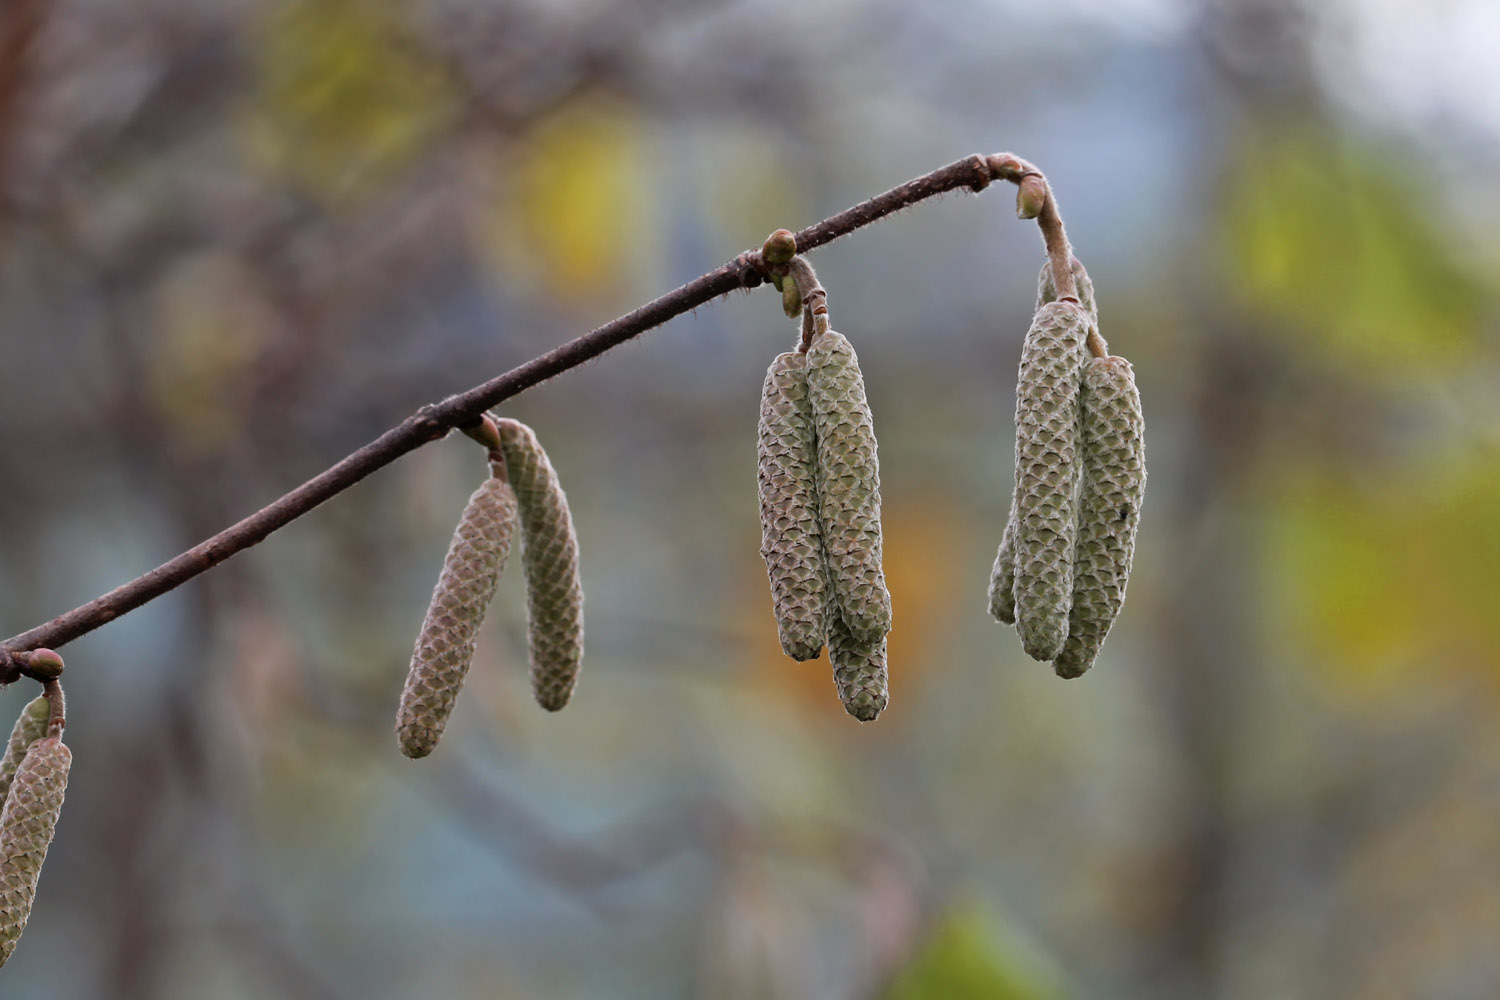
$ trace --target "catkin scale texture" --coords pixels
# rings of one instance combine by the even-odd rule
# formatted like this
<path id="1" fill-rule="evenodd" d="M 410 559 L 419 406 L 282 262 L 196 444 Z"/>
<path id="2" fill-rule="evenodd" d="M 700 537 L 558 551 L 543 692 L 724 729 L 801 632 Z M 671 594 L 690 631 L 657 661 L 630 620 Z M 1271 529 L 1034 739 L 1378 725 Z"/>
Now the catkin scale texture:
<path id="1" fill-rule="evenodd" d="M 1015 582 L 1015 621 L 1025 651 L 1035 659 L 1046 661 L 1056 658 L 1068 634 L 1068 618 L 1072 597 L 1072 565 L 1076 526 L 1075 509 L 1079 385 L 1089 318 L 1080 307 L 1065 301 L 1044 305 L 1035 316 L 1024 343 L 1018 380 L 1016 409 Z"/>
<path id="2" fill-rule="evenodd" d="M 578 543 L 567 500 L 554 469 L 531 427 L 504 417 L 496 421 L 502 437 L 506 469 L 518 499 L 522 530 L 524 571 L 526 576 L 531 680 L 536 701 L 544 708 L 555 712 L 566 705 L 577 682 L 583 653 L 583 595 L 580 581 Z"/>
<path id="3" fill-rule="evenodd" d="M 4 754 L 0 759 L 0 803 L 5 799 L 15 774 L 23 759 L 28 748 L 35 742 L 46 736 L 51 708 L 49 699 L 44 695 L 36 698 L 26 705 L 18 717 L 8 741 Z"/>
<path id="4" fill-rule="evenodd" d="M 1098 312 L 1092 281 L 1082 263 L 1077 258 L 1073 258 L 1071 264 L 1079 301 L 1088 313 L 1093 327 L 1098 330 Z M 1035 310 L 1039 311 L 1043 306 L 1057 300 L 1057 295 L 1052 276 L 1050 262 L 1044 262 L 1039 273 Z"/>
<path id="5" fill-rule="evenodd" d="M 989 597 L 991 615 L 1002 623 L 1012 625 L 1016 623 L 1016 609 L 1014 592 L 1015 576 L 1015 559 L 1016 505 L 1014 491 L 1011 507 L 990 576 Z M 1089 315 L 1093 328 L 1098 330 L 1098 314 L 1092 282 L 1081 261 L 1074 257 L 1071 264 L 1080 302 Z M 1039 273 L 1035 309 L 1038 313 L 1044 306 L 1057 300 L 1050 262 L 1044 262 Z"/>
<path id="6" fill-rule="evenodd" d="M 762 533 L 761 553 L 766 564 L 781 647 L 787 655 L 801 662 L 818 657 L 823 644 L 827 583 L 815 484 L 816 444 L 812 407 L 808 392 L 807 357 L 794 351 L 778 355 L 768 370 L 763 387 L 758 428 L 758 480 Z"/>
<path id="7" fill-rule="evenodd" d="M 819 519 L 832 585 L 831 597 L 851 635 L 860 643 L 873 644 L 885 636 L 891 628 L 891 601 L 881 566 L 882 550 L 878 460 L 872 418 L 857 357 L 846 337 L 828 329 L 814 337 L 807 353 L 809 395 L 812 403 L 817 449 L 817 487 Z"/>
<path id="8" fill-rule="evenodd" d="M 517 500 L 511 485 L 503 479 L 490 477 L 471 496 L 455 530 L 415 646 L 397 716 L 398 743 L 405 756 L 418 759 L 432 753 L 442 735 L 472 661 L 478 631 L 494 595 L 508 555 L 517 518 Z"/>
<path id="9" fill-rule="evenodd" d="M 0 818 L 0 967 L 5 964 L 13 952 L 28 921 L 40 872 L 62 808 L 72 757 L 71 752 L 58 736 L 49 736 L 33 743 L 16 772 Z"/>
<path id="10" fill-rule="evenodd" d="M 1014 591 L 1015 575 L 1015 559 L 1016 505 L 1013 491 L 1011 507 L 990 576 L 989 595 L 989 606 L 991 615 L 1000 622 L 1009 625 L 1014 625 L 1016 620 Z"/>
<path id="11" fill-rule="evenodd" d="M 827 638 L 830 658 L 839 695 L 847 713 L 862 722 L 874 721 L 888 704 L 887 639 L 883 636 L 873 643 L 859 641 L 851 633 L 836 610 L 830 609 Z"/>
<path id="12" fill-rule="evenodd" d="M 1053 666 L 1060 677 L 1078 677 L 1090 668 L 1123 604 L 1146 484 L 1143 412 L 1131 365 L 1122 357 L 1091 358 L 1084 371 L 1081 394 L 1080 449 L 1082 453 L 1083 485 L 1078 505 L 1078 530 L 1073 569 L 1074 586 L 1069 635 Z"/>

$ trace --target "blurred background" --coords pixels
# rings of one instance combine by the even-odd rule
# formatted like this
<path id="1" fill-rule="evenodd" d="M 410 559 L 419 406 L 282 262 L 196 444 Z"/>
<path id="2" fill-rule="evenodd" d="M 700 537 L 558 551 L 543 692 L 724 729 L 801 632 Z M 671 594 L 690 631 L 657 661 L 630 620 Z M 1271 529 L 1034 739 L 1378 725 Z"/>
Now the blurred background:
<path id="1" fill-rule="evenodd" d="M 19 632 L 133 577 L 295 486 L 415 410 L 565 341 L 739 253 L 964 154 L 1013 150 L 1046 170 L 1099 293 L 1104 335 L 1134 363 L 1147 411 L 1150 484 L 1128 603 L 1093 672 L 1064 683 L 986 616 L 986 580 L 1010 498 L 1015 368 L 1043 254 L 1005 184 L 923 205 L 815 253 L 836 323 L 859 347 L 881 443 L 888 574 L 895 601 L 890 709 L 868 727 L 844 715 L 824 660 L 799 665 L 780 655 L 758 545 L 754 426 L 764 368 L 796 333 L 766 288 L 712 304 L 502 407 L 537 428 L 571 497 L 582 548 L 589 648 L 574 703 L 554 717 L 530 701 L 519 573 L 506 579 L 444 745 L 420 764 L 398 755 L 391 724 L 410 649 L 457 513 L 486 469 L 477 448 L 458 435 L 413 454 L 203 578 L 65 648 L 75 773 L 29 929 L 0 981 L 4 998 L 225 998 L 1292 998 L 1472 1000 L 1500 995 L 1500 247 L 1500 8 L 1491 0 L 1112 0 L 823 3 L 590 0 L 5 0 L 0 19 L 0 635 Z M 35 692 L 28 681 L 0 694 L 4 725 Z"/>

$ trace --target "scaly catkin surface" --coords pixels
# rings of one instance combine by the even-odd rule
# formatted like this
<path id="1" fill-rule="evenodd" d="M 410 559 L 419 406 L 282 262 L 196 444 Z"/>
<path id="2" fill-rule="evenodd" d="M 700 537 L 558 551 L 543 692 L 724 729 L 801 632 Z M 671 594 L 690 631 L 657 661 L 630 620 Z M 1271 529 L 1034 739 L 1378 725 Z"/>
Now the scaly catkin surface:
<path id="1" fill-rule="evenodd" d="M 991 615 L 1000 622 L 1009 625 L 1014 625 L 1016 620 L 1014 588 L 1015 576 L 1015 552 L 1016 512 L 1015 495 L 1013 490 L 1011 507 L 990 576 L 989 593 L 989 607 Z"/>
<path id="2" fill-rule="evenodd" d="M 527 586 L 528 620 L 531 678 L 535 698 L 543 708 L 556 712 L 567 704 L 578 679 L 583 651 L 583 595 L 580 581 L 578 544 L 567 500 L 555 471 L 532 429 L 514 419 L 500 418 L 495 421 L 500 429 L 508 474 L 518 498 L 523 536 L 523 557 Z"/>
<path id="3" fill-rule="evenodd" d="M 64 799 L 72 755 L 60 737 L 52 736 L 36 741 L 27 752 L 16 772 L 0 818 L 0 967 L 5 964 L 15 949 L 29 917 L 40 872 L 53 836 Z"/>
<path id="4" fill-rule="evenodd" d="M 856 354 L 846 337 L 831 330 L 816 335 L 807 354 L 808 382 L 817 439 L 817 490 L 824 549 L 833 580 L 832 598 L 854 640 L 872 645 L 885 636 L 891 628 L 891 600 L 883 576 L 878 459 L 873 423 Z"/>
<path id="5" fill-rule="evenodd" d="M 27 750 L 32 744 L 46 735 L 50 713 L 50 702 L 45 695 L 36 698 L 25 706 L 17 719 L 3 755 L 0 759 L 0 803 L 4 800 L 16 772 Z"/>
<path id="6" fill-rule="evenodd" d="M 1131 366 L 1123 357 L 1092 358 L 1085 368 L 1081 396 L 1081 450 L 1084 473 L 1083 488 L 1078 507 L 1078 531 L 1073 570 L 1074 586 L 1068 638 L 1054 665 L 1059 677 L 1080 677 L 1093 663 L 1123 603 L 1146 484 L 1143 413 Z"/>
<path id="7" fill-rule="evenodd" d="M 1080 302 L 1089 315 L 1091 324 L 1096 331 L 1099 327 L 1099 315 L 1092 282 L 1081 261 L 1075 257 L 1072 261 L 1072 270 Z M 1052 277 L 1050 263 L 1044 262 L 1039 273 L 1035 310 L 1039 312 L 1042 306 L 1058 300 Z"/>
<path id="8" fill-rule="evenodd" d="M 1067 635 L 1072 592 L 1072 564 L 1075 535 L 1075 500 L 1079 386 L 1088 321 L 1086 312 L 1074 304 L 1055 301 L 1038 310 L 1024 343 L 1018 381 L 1016 410 L 1015 589 L 1016 625 L 1025 651 L 1036 660 L 1052 660 L 1059 654 Z"/>
<path id="9" fill-rule="evenodd" d="M 778 355 L 768 370 L 763 387 L 758 428 L 758 480 L 762 533 L 761 553 L 766 564 L 781 647 L 787 655 L 801 662 L 818 657 L 823 644 L 827 583 L 815 484 L 816 444 L 811 403 L 807 389 L 807 356 L 793 352 Z"/>
<path id="10" fill-rule="evenodd" d="M 1014 594 L 1015 566 L 1014 536 L 1016 529 L 1015 495 L 1013 491 L 1011 507 L 991 573 L 989 590 L 990 612 L 999 622 L 1015 625 L 1015 598 Z M 1081 303 L 1088 312 L 1093 329 L 1099 330 L 1098 311 L 1091 280 L 1081 261 L 1075 257 L 1072 261 L 1072 269 Z M 1039 313 L 1043 306 L 1056 301 L 1057 297 L 1052 278 L 1050 263 L 1044 262 L 1039 273 L 1035 310 Z"/>
<path id="11" fill-rule="evenodd" d="M 888 704 L 887 640 L 884 636 L 872 643 L 861 642 L 852 635 L 834 606 L 830 605 L 827 626 L 827 640 L 835 683 L 846 712 L 863 723 L 875 720 Z"/>
<path id="12" fill-rule="evenodd" d="M 505 566 L 517 518 L 517 499 L 511 485 L 502 479 L 490 477 L 472 494 L 457 525 L 416 644 L 398 710 L 396 733 L 402 752 L 410 758 L 425 757 L 435 749 L 450 716 L 472 660 L 478 632 Z"/>

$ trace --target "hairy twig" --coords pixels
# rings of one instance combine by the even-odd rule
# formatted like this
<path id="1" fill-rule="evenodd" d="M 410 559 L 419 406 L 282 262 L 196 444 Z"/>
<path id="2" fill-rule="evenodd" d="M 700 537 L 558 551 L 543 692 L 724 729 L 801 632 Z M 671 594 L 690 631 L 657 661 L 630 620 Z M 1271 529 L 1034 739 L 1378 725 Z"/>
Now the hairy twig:
<path id="1" fill-rule="evenodd" d="M 7 639 L 0 648 L 0 684 L 24 675 L 43 680 L 22 653 L 40 647 L 59 647 L 160 596 L 253 545 L 396 459 L 461 427 L 473 427 L 487 409 L 735 289 L 756 287 L 771 274 L 759 250 L 751 251 L 586 334 L 467 391 L 423 407 L 394 428 L 260 510 L 139 577 L 45 623 Z M 980 192 L 995 178 L 1020 184 L 1023 178 L 1042 176 L 1031 164 L 1009 154 L 967 157 L 914 179 L 793 234 L 797 253 L 810 251 L 926 199 L 960 188 Z M 1050 187 L 1037 218 L 1052 265 L 1059 297 L 1077 299 L 1070 266 L 1071 253 Z"/>

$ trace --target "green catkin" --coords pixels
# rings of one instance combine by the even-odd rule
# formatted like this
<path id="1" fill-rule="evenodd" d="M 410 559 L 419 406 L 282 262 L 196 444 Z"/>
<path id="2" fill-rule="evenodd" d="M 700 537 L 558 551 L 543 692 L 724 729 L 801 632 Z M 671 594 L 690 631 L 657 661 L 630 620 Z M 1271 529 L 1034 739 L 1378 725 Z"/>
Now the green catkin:
<path id="1" fill-rule="evenodd" d="M 492 475 L 471 496 L 458 522 L 415 646 L 399 707 L 396 729 L 401 752 L 412 759 L 425 757 L 435 749 L 450 716 L 472 660 L 478 632 L 505 565 L 517 521 L 517 500 L 511 485 L 504 479 Z"/>
<path id="2" fill-rule="evenodd" d="M 1016 622 L 1014 587 L 1015 575 L 1014 536 L 1016 528 L 1014 491 L 1011 506 L 990 578 L 989 597 L 991 615 L 1004 624 L 1012 625 Z M 1096 332 L 1099 328 L 1097 305 L 1091 280 L 1081 261 L 1074 257 L 1071 266 L 1080 302 L 1089 315 L 1092 327 Z M 1043 306 L 1057 300 L 1050 262 L 1045 260 L 1039 273 L 1035 309 L 1038 313 Z"/>
<path id="3" fill-rule="evenodd" d="M 583 650 L 583 597 L 579 573 L 578 543 L 567 500 L 555 471 L 532 429 L 513 419 L 497 418 L 507 470 L 519 502 L 527 593 L 531 681 L 537 702 L 544 708 L 555 712 L 566 705 L 578 680 Z"/>
<path id="4" fill-rule="evenodd" d="M 856 354 L 845 336 L 827 329 L 814 336 L 807 354 L 809 395 L 811 399 L 817 446 L 817 490 L 825 556 L 830 568 L 833 602 L 856 642 L 874 644 L 889 632 L 891 624 L 891 601 L 881 566 L 882 548 L 878 462 L 873 423 Z"/>
<path id="5" fill-rule="evenodd" d="M 13 952 L 28 921 L 40 872 L 61 811 L 72 755 L 59 736 L 47 736 L 32 744 L 18 767 L 0 815 L 0 967 L 5 964 Z"/>
<path id="6" fill-rule="evenodd" d="M 24 707 L 14 726 L 3 755 L 0 759 L 0 803 L 4 800 L 16 772 L 28 748 L 36 741 L 46 736 L 50 712 L 50 701 L 43 695 L 36 698 Z"/>
<path id="7" fill-rule="evenodd" d="M 800 661 L 817 658 L 823 645 L 827 584 L 815 482 L 816 448 L 813 413 L 808 393 L 806 355 L 790 352 L 779 355 L 769 367 L 763 387 L 758 428 L 758 479 L 762 532 L 761 553 L 766 564 L 781 647 L 788 656 Z"/>
<path id="8" fill-rule="evenodd" d="M 1078 506 L 1078 531 L 1074 562 L 1074 584 L 1069 636 L 1054 665 L 1058 675 L 1067 678 L 1080 677 L 1092 664 L 1123 604 L 1146 484 L 1143 413 L 1131 366 L 1123 357 L 1092 358 L 1085 368 L 1081 394 L 1081 449 L 1084 479 Z"/>
<path id="9" fill-rule="evenodd" d="M 1016 414 L 1015 580 L 1014 589 L 1016 624 L 1025 651 L 1035 659 L 1053 660 L 1061 650 L 1068 631 L 1068 617 L 1072 596 L 1072 561 L 1076 527 L 1075 510 L 1079 386 L 1088 324 L 1087 312 L 1071 302 L 1053 302 L 1038 310 L 1024 343 L 1018 380 Z"/>

